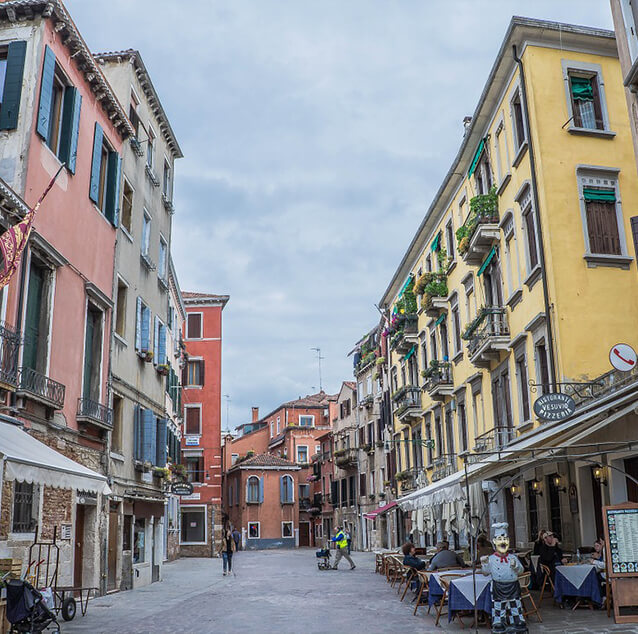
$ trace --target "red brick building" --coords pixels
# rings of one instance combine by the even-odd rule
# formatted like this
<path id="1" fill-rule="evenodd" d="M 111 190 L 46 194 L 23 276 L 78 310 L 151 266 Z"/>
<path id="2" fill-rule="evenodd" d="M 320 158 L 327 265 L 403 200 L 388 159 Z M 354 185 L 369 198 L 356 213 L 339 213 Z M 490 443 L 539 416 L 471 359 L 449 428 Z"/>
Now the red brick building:
<path id="1" fill-rule="evenodd" d="M 184 408 L 184 424 L 182 442 L 182 462 L 186 467 L 189 481 L 194 485 L 193 495 L 182 497 L 180 507 L 181 523 L 180 542 L 182 556 L 214 556 L 221 537 L 222 519 L 222 477 L 223 473 L 221 439 L 221 363 L 222 341 L 222 312 L 230 296 L 201 293 L 182 292 L 187 315 L 184 330 L 184 340 L 188 357 L 182 377 Z"/>
<path id="2" fill-rule="evenodd" d="M 320 451 L 312 457 L 313 469 L 312 500 L 312 506 L 309 512 L 312 519 L 313 526 L 312 530 L 317 546 L 329 540 L 333 530 L 333 517 L 334 513 L 331 494 L 334 477 L 333 448 L 333 434 L 331 430 L 316 438 L 320 446 Z"/>
<path id="3" fill-rule="evenodd" d="M 248 550 L 270 548 L 290 548 L 299 545 L 300 507 L 300 499 L 297 493 L 299 485 L 303 484 L 302 467 L 277 456 L 265 453 L 239 459 L 229 470 L 226 475 L 226 498 L 225 505 L 228 522 L 241 530 L 243 547 Z"/>

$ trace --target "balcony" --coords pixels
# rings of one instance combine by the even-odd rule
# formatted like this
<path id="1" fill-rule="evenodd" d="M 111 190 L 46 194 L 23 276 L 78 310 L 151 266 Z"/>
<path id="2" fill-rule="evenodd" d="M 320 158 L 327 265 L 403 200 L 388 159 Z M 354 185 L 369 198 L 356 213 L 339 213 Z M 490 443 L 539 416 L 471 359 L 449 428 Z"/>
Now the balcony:
<path id="1" fill-rule="evenodd" d="M 160 183 L 160 182 L 155 173 L 152 167 L 147 163 L 145 167 L 145 171 L 150 181 L 153 185 L 155 187 L 159 187 Z"/>
<path id="2" fill-rule="evenodd" d="M 112 430 L 112 410 L 96 401 L 86 398 L 78 398 L 77 421 L 80 422 L 92 424 L 105 430 Z"/>
<path id="3" fill-rule="evenodd" d="M 133 151 L 138 157 L 142 157 L 144 153 L 143 149 L 138 139 L 134 136 L 133 136 L 129 139 L 131 147 Z"/>
<path id="4" fill-rule="evenodd" d="M 500 427 L 494 428 L 476 437 L 473 449 L 475 453 L 468 456 L 468 462 L 473 463 L 478 462 L 486 456 L 474 455 L 495 452 L 509 444 L 515 437 L 514 428 Z"/>
<path id="5" fill-rule="evenodd" d="M 418 315 L 410 313 L 406 315 L 400 315 L 397 324 L 397 330 L 392 337 L 390 341 L 390 349 L 400 354 L 406 354 L 418 341 Z"/>
<path id="6" fill-rule="evenodd" d="M 144 265 L 149 271 L 153 271 L 157 269 L 155 264 L 151 259 L 148 253 L 140 252 L 140 256 L 141 260 Z"/>
<path id="7" fill-rule="evenodd" d="M 470 213 L 464 224 L 456 233 L 458 241 L 458 250 L 465 262 L 470 265 L 479 265 L 485 258 L 487 254 L 500 238 L 498 203 L 498 197 L 494 186 L 488 194 L 475 196 L 470 201 Z"/>
<path id="8" fill-rule="evenodd" d="M 356 448 L 350 448 L 337 450 L 334 453 L 335 462 L 336 466 L 345 469 L 355 467 L 358 465 L 358 459 L 357 455 L 358 451 Z"/>
<path id="9" fill-rule="evenodd" d="M 422 392 L 418 387 L 406 386 L 396 392 L 393 398 L 396 408 L 394 412 L 399 421 L 406 423 L 420 418 L 422 410 L 421 398 Z"/>
<path id="10" fill-rule="evenodd" d="M 5 324 L 0 324 L 0 387 L 12 391 L 17 387 L 18 379 L 18 355 L 20 343 L 21 335 Z"/>
<path id="11" fill-rule="evenodd" d="M 485 368 L 489 367 L 492 361 L 498 360 L 501 351 L 507 350 L 510 342 L 510 334 L 506 307 L 486 307 L 481 310 L 478 316 L 468 327 L 462 336 L 468 343 L 468 349 L 471 362 L 476 366 Z"/>
<path id="12" fill-rule="evenodd" d="M 26 367 L 21 367 L 19 373 L 18 388 L 16 392 L 19 396 L 26 396 L 41 403 L 46 406 L 56 410 L 63 408 L 65 396 L 65 386 L 30 368 Z"/>
<path id="13" fill-rule="evenodd" d="M 442 400 L 447 396 L 451 396 L 453 393 L 452 367 L 450 362 L 433 360 L 428 369 L 422 372 L 423 377 L 426 379 L 424 388 L 433 400 Z"/>
<path id="14" fill-rule="evenodd" d="M 427 476 L 423 468 L 413 468 L 400 472 L 396 474 L 396 480 L 401 484 L 401 494 L 406 493 L 423 487 L 429 484 Z"/>
<path id="15" fill-rule="evenodd" d="M 374 401 L 374 395 L 370 394 L 366 396 L 359 402 L 359 407 L 368 409 L 373 407 Z"/>
<path id="16" fill-rule="evenodd" d="M 457 471 L 457 462 L 455 454 L 443 454 L 435 459 L 432 464 L 433 468 L 431 478 L 433 482 L 440 480 L 451 475 Z"/>
<path id="17" fill-rule="evenodd" d="M 162 192 L 161 198 L 162 200 L 163 205 L 166 211 L 171 214 L 174 212 L 174 207 L 173 203 L 169 197 L 165 192 Z"/>

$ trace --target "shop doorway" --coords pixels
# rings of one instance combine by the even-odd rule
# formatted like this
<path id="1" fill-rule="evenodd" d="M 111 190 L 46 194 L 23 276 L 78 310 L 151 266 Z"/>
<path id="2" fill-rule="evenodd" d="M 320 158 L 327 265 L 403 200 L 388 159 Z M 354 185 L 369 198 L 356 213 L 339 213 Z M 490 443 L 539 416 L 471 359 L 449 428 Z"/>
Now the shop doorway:
<path id="1" fill-rule="evenodd" d="M 310 547 L 310 523 L 305 521 L 299 523 L 299 547 Z"/>
<path id="2" fill-rule="evenodd" d="M 626 478 L 627 494 L 627 502 L 634 502 L 638 503 L 638 484 L 629 478 Z M 627 459 L 624 462 L 624 467 L 626 474 L 638 480 L 638 457 Z"/>
<path id="3" fill-rule="evenodd" d="M 590 467 L 589 472 L 590 470 L 593 503 L 596 534 L 596 539 L 604 536 L 603 528 L 602 495 L 601 484 L 599 480 L 594 477 L 594 467 Z"/>
<path id="4" fill-rule="evenodd" d="M 107 587 L 107 591 L 111 591 L 116 590 L 117 567 L 118 543 L 119 515 L 117 511 L 117 506 L 114 510 L 112 507 L 109 513 L 108 538 L 108 566 Z"/>
<path id="5" fill-rule="evenodd" d="M 76 505 L 75 541 L 74 562 L 74 585 L 77 587 L 82 587 L 84 547 L 85 506 L 81 505 Z"/>

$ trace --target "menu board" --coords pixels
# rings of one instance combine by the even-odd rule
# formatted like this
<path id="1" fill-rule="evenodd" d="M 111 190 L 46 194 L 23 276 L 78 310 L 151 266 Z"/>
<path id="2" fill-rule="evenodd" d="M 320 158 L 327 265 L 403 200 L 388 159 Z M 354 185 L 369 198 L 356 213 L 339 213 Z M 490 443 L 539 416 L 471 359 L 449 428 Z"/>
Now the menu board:
<path id="1" fill-rule="evenodd" d="M 606 512 L 609 535 L 609 553 L 612 570 L 612 574 L 638 573 L 638 508 L 607 508 Z"/>

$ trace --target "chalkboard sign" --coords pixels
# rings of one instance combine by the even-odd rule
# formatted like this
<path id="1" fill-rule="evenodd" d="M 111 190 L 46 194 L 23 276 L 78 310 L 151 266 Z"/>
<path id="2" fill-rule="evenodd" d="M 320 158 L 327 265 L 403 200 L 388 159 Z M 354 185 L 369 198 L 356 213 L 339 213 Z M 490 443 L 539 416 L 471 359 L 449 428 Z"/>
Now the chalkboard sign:
<path id="1" fill-rule="evenodd" d="M 603 507 L 606 553 L 606 570 L 611 586 L 611 592 L 613 596 L 614 614 L 616 623 L 638 623 L 638 504 L 632 503 L 625 503 L 616 505 Z M 609 600 L 607 604 L 609 612 Z"/>

